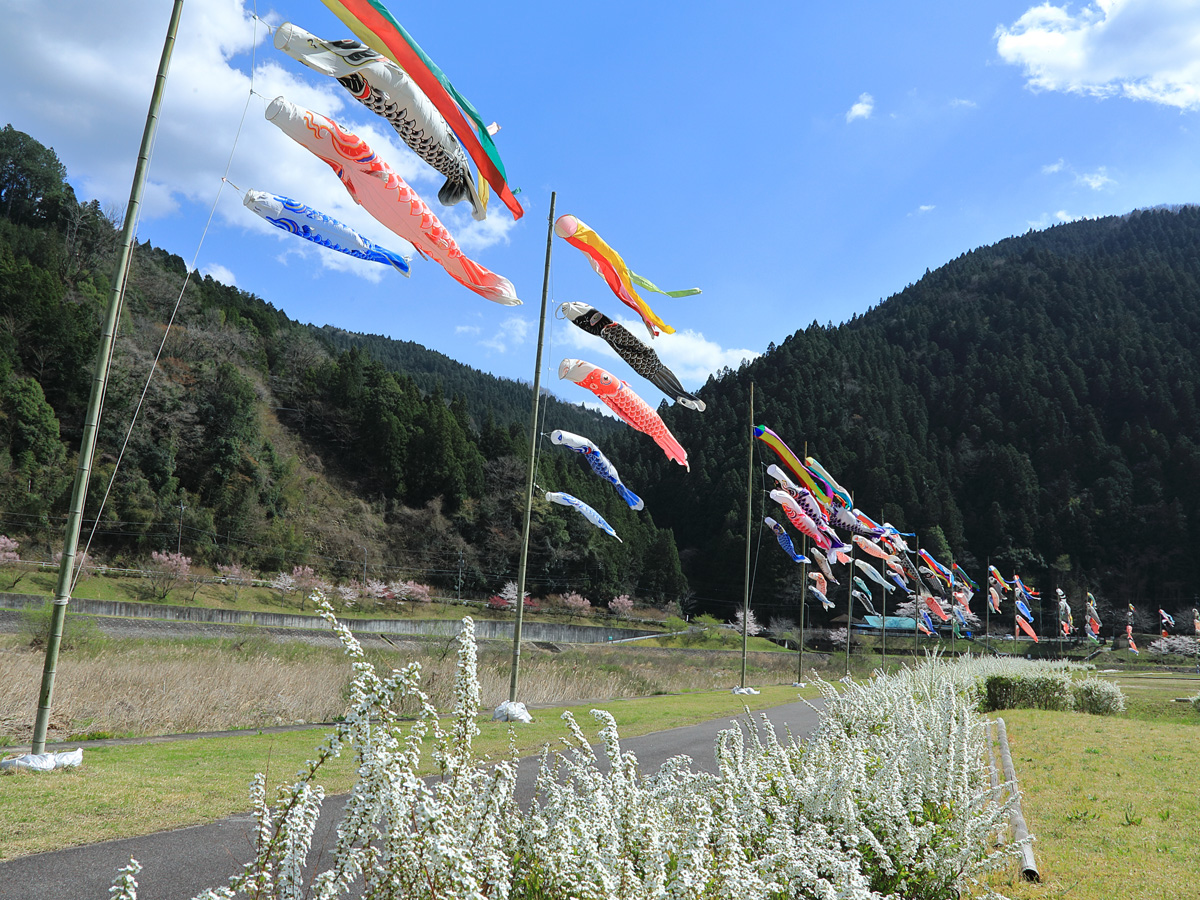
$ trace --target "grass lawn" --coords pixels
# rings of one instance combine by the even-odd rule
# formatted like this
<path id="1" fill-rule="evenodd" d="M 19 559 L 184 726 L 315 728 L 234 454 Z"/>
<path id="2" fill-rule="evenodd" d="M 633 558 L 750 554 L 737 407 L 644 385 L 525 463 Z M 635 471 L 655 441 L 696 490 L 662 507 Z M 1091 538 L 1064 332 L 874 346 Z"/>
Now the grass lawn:
<path id="1" fill-rule="evenodd" d="M 267 772 L 269 786 L 288 781 L 321 742 L 323 731 L 313 730 L 87 748 L 82 767 L 43 774 L 19 773 L 0 776 L 0 835 L 0 858 L 9 859 L 23 855 L 213 821 L 224 816 L 249 809 L 248 786 L 255 772 Z M 609 701 L 572 708 L 586 734 L 596 732 L 588 709 L 600 705 L 614 714 L 624 738 L 720 718 L 736 718 L 745 708 L 763 709 L 794 701 L 800 692 L 791 686 L 764 686 L 759 695 L 734 695 L 726 691 Z M 534 710 L 534 724 L 518 727 L 481 718 L 478 752 L 498 759 L 508 754 L 510 727 L 521 756 L 532 755 L 567 734 L 559 708 Z M 353 757 L 328 762 L 319 781 L 329 794 L 345 792 L 354 784 Z M 803 694 L 817 696 L 812 687 Z"/>
<path id="2" fill-rule="evenodd" d="M 1200 678 L 1171 674 L 1113 676 L 1127 696 L 1129 710 L 1126 716 L 1100 718 L 1075 713 L 1011 710 L 1003 712 L 1028 824 L 1035 837 L 1034 852 L 1042 877 L 1042 884 L 1017 883 L 1011 877 L 994 879 L 993 887 L 1016 900 L 1071 897 L 1081 900 L 1192 900 L 1200 894 L 1200 795 L 1195 784 L 1200 765 L 1200 716 L 1187 704 L 1173 702 L 1175 697 L 1194 696 L 1200 688 Z"/>

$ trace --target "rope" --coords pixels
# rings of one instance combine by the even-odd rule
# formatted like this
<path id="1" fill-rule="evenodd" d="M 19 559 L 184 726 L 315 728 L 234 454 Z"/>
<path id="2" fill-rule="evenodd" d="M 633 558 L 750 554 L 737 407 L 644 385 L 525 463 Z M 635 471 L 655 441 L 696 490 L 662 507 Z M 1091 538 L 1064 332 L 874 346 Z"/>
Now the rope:
<path id="1" fill-rule="evenodd" d="M 70 591 L 74 592 L 83 568 L 82 562 L 86 559 L 114 484 L 149 389 L 174 323 L 211 224 L 232 164 L 254 90 L 257 44 L 257 26 L 260 21 L 255 4 L 250 75 L 251 84 L 222 178 L 207 219 L 168 321 L 158 348 L 126 431 L 112 472 L 108 481 L 78 565 L 73 572 Z M 122 273 L 121 288 L 122 304 L 133 257 L 131 252 L 126 272 Z M 158 135 L 156 128 L 151 143 L 149 159 L 152 163 Z M 134 228 L 135 239 L 140 218 L 140 206 Z M 114 339 L 110 352 L 110 362 L 116 346 Z M 105 390 L 101 398 L 101 409 L 103 405 Z"/>

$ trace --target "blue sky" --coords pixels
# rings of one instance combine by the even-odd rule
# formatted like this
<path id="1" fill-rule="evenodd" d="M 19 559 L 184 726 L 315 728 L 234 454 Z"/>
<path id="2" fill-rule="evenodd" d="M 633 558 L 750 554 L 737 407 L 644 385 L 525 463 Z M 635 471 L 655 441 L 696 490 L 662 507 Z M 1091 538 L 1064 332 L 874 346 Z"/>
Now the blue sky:
<path id="1" fill-rule="evenodd" d="M 284 0 L 277 4 L 192 0 L 185 6 L 138 234 L 217 278 L 255 293 L 300 320 L 414 340 L 488 372 L 529 381 L 532 375 L 550 192 L 558 191 L 558 214 L 572 212 L 593 227 L 641 274 L 667 289 L 701 286 L 698 298 L 646 298 L 678 332 L 653 344 L 689 388 L 812 321 L 841 323 L 972 247 L 1072 219 L 1200 200 L 1200 4 L 1186 0 L 1134 0 L 1035 5 L 1025 0 L 932 2 L 758 3 L 392 3 L 390 9 L 486 118 L 503 126 L 495 139 L 527 215 L 516 223 L 497 202 L 484 224 L 435 203 L 440 178 L 333 81 L 312 73 L 273 48 L 267 26 L 289 20 L 327 40 L 351 35 L 317 0 Z M 0 76 L 0 118 L 55 148 L 80 196 L 123 210 L 171 5 L 163 0 L 114 3 L 0 1 L 10 57 Z M 232 184 L 291 196 L 345 221 L 385 246 L 403 251 L 404 245 L 354 204 L 328 169 L 263 119 L 265 104 L 280 93 L 361 133 L 431 205 L 470 256 L 514 282 L 525 306 L 502 308 L 456 284 L 434 263 L 415 259 L 411 278 L 314 247 L 258 221 L 221 178 L 227 167 Z M 646 334 L 574 249 L 555 240 L 549 302 L 586 301 Z M 631 379 L 652 404 L 660 400 L 596 339 L 552 319 L 542 381 L 573 402 L 592 398 L 553 375 L 562 356 L 581 356 Z"/>

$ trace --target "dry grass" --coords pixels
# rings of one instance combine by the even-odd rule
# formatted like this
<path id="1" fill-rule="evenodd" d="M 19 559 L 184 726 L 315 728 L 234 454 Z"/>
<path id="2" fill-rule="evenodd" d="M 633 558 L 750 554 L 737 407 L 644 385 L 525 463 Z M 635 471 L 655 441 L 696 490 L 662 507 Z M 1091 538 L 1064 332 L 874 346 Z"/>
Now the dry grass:
<path id="1" fill-rule="evenodd" d="M 63 654 L 58 668 L 48 740 L 52 742 L 114 736 L 138 736 L 246 729 L 285 724 L 332 721 L 343 713 L 350 667 L 338 648 L 273 642 L 260 635 L 234 638 L 167 641 L 104 638 Z M 532 707 L 727 688 L 740 683 L 740 653 L 717 651 L 685 651 L 603 645 L 553 653 L 532 645 L 522 650 L 521 699 Z M 24 646 L 16 635 L 0 635 L 0 745 L 29 742 L 44 658 L 43 651 Z M 370 659 L 383 670 L 418 661 L 422 664 L 424 688 L 439 708 L 449 708 L 455 658 L 447 642 L 410 643 L 369 651 Z M 481 647 L 480 676 L 484 708 L 508 698 L 511 647 L 498 642 Z M 750 655 L 748 678 L 750 684 L 790 684 L 793 680 L 794 655 L 758 652 Z"/>

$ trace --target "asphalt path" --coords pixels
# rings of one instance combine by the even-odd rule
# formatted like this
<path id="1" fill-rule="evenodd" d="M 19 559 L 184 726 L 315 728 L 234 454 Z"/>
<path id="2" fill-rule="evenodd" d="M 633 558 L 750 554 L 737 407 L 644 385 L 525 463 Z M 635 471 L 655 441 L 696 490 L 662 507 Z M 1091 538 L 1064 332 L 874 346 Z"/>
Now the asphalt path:
<path id="1" fill-rule="evenodd" d="M 142 864 L 138 892 L 139 900 L 186 900 L 206 889 L 222 886 L 251 858 L 254 820 L 248 812 L 206 824 L 24 857 L 0 863 L 0 900 L 103 900 L 109 896 L 109 889 L 118 870 L 134 857 Z M 644 773 L 654 772 L 670 757 L 685 755 L 691 757 L 694 769 L 715 772 L 714 744 L 718 732 L 731 726 L 728 717 L 696 725 L 659 732 L 622 741 L 622 749 L 634 752 Z M 309 856 L 310 869 L 320 871 L 329 866 L 346 794 L 325 799 Z M 819 713 L 803 701 L 764 711 L 782 740 L 786 729 L 800 739 L 811 734 L 819 722 Z M 522 759 L 516 790 L 517 800 L 525 806 L 532 796 L 539 758 Z"/>

